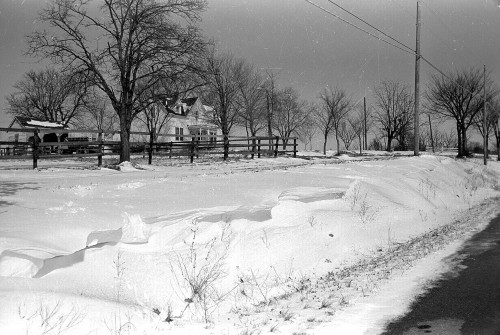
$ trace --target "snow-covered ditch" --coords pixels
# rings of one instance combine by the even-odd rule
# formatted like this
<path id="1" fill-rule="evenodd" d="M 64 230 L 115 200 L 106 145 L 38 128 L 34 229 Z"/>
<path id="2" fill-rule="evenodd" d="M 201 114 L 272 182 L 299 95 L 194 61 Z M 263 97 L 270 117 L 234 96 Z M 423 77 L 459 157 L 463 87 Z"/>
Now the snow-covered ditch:
<path id="1" fill-rule="evenodd" d="M 124 164 L 116 169 L 91 169 L 46 168 L 36 171 L 4 169 L 0 173 L 0 331 L 7 334 L 159 334 L 167 332 L 177 334 L 262 334 L 279 332 L 283 334 L 378 333 L 387 319 L 401 313 L 426 282 L 447 268 L 440 260 L 460 246 L 460 241 L 485 225 L 498 211 L 500 164 L 492 161 L 486 169 L 475 160 L 461 161 L 439 156 L 366 161 L 311 160 L 286 158 L 175 166 Z"/>

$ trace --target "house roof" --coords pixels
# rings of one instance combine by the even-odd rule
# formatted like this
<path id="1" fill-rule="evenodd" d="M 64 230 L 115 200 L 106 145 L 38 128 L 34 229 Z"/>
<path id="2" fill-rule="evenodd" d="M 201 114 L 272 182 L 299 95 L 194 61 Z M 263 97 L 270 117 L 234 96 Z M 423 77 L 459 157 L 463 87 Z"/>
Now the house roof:
<path id="1" fill-rule="evenodd" d="M 199 97 L 194 97 L 178 99 L 176 95 L 165 99 L 159 100 L 162 106 L 166 111 L 174 116 L 184 117 L 188 115 L 193 107 L 199 99 L 201 101 Z M 212 112 L 214 109 L 210 106 L 204 105 L 200 102 L 201 108 L 206 112 Z"/>
<path id="2" fill-rule="evenodd" d="M 183 116 L 188 114 L 191 108 L 196 102 L 199 98 L 195 97 L 179 99 L 175 96 L 170 98 L 165 99 L 164 103 L 164 107 L 166 108 L 169 113 L 176 115 L 181 115 Z"/>
<path id="3" fill-rule="evenodd" d="M 12 127 L 16 121 L 22 128 L 58 128 L 67 129 L 69 128 L 60 122 L 39 120 L 32 118 L 26 117 L 16 116 L 13 120 L 9 126 L 9 128 L 13 128 Z"/>
<path id="4" fill-rule="evenodd" d="M 197 97 L 191 97 L 193 98 L 188 98 L 180 99 L 180 102 L 187 105 L 189 107 L 193 106 L 196 101 L 199 98 Z"/>

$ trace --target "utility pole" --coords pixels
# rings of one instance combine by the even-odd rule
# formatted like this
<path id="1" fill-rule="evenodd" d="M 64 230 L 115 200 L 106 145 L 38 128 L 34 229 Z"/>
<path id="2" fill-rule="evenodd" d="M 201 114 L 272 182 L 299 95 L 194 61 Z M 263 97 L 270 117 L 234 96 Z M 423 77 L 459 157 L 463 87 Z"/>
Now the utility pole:
<path id="1" fill-rule="evenodd" d="M 269 151 L 271 151 L 273 147 L 272 124 L 273 113 L 274 107 L 273 103 L 274 99 L 274 78 L 270 76 L 271 82 L 271 87 L 269 90 L 267 87 L 257 88 L 263 90 L 264 90 L 266 95 L 266 109 L 267 127 L 269 147 Z"/>
<path id="2" fill-rule="evenodd" d="M 483 93 L 483 147 L 484 159 L 484 163 L 485 167 L 487 165 L 488 149 L 488 144 L 487 137 L 488 139 L 487 124 L 486 95 L 486 67 L 484 64 Z"/>
<path id="3" fill-rule="evenodd" d="M 430 114 L 428 114 L 429 127 L 430 133 L 430 137 L 433 154 L 435 152 L 435 148 L 433 136 L 432 127 L 432 123 Z"/>
<path id="4" fill-rule="evenodd" d="M 271 86 L 269 91 L 266 86 L 267 104 L 267 128 L 269 140 L 269 151 L 271 151 L 273 147 L 272 123 L 275 107 L 275 75 L 273 70 L 281 70 L 281 68 L 261 68 L 261 70 L 265 70 L 266 75 L 269 80 Z"/>
<path id="5" fill-rule="evenodd" d="M 364 99 L 364 149 L 367 150 L 368 150 L 367 133 L 367 116 L 366 101 L 366 97 L 362 98 Z"/>
<path id="6" fill-rule="evenodd" d="M 414 122 L 414 156 L 419 156 L 419 146 L 420 142 L 419 129 L 419 118 L 420 112 L 419 108 L 420 102 L 420 57 L 421 59 L 420 50 L 420 29 L 421 25 L 420 16 L 420 10 L 419 1 L 417 1 L 417 11 L 416 34 L 416 48 L 415 71 L 415 92 L 414 107 L 415 111 Z"/>

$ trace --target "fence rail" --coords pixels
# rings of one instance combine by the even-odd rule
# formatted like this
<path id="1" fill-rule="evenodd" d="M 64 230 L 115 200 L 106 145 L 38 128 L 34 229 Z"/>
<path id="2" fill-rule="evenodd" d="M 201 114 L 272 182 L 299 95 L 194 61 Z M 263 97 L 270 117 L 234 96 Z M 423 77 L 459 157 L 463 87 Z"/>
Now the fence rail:
<path id="1" fill-rule="evenodd" d="M 148 163 L 152 164 L 153 156 L 184 157 L 189 157 L 189 161 L 193 164 L 195 158 L 205 155 L 223 155 L 225 160 L 229 155 L 250 155 L 252 159 L 256 157 L 269 156 L 275 157 L 285 154 L 292 154 L 296 158 L 298 145 L 296 138 L 264 137 L 226 137 L 219 135 L 206 135 L 152 134 L 145 132 L 131 132 L 131 135 L 137 135 L 150 137 L 147 141 L 130 141 L 130 148 L 132 153 L 139 153 L 148 154 Z M 33 169 L 37 168 L 39 159 L 53 159 L 97 157 L 97 165 L 102 166 L 102 157 L 119 154 L 121 145 L 120 141 L 105 140 L 105 135 L 117 134 L 117 131 L 107 131 L 83 129 L 72 130 L 57 128 L 36 128 L 30 129 L 0 128 L 0 133 L 26 133 L 30 135 L 27 141 L 0 141 L 0 160 L 13 159 L 31 159 L 33 163 Z M 45 142 L 41 141 L 39 134 L 51 134 L 49 133 L 64 134 L 76 133 L 85 134 L 97 134 L 97 140 L 86 141 L 79 137 L 76 141 Z M 174 140 L 164 140 L 169 138 Z"/>

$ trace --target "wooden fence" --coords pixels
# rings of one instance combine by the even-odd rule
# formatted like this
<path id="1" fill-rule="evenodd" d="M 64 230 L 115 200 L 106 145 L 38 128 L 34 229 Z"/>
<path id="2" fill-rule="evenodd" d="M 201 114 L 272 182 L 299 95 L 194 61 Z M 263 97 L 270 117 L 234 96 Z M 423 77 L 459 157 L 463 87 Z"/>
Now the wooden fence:
<path id="1" fill-rule="evenodd" d="M 297 138 L 263 137 L 225 137 L 218 135 L 190 135 L 168 134 L 157 134 L 153 137 L 147 132 L 131 132 L 131 136 L 141 136 L 149 139 L 145 141 L 130 141 L 131 153 L 148 153 L 148 164 L 152 163 L 153 156 L 182 157 L 188 157 L 191 164 L 195 158 L 205 155 L 223 155 L 224 159 L 232 155 L 248 155 L 252 158 L 264 156 L 276 157 L 281 154 L 292 154 L 297 157 Z M 26 129 L 0 128 L 0 133 L 26 133 L 28 140 L 24 141 L 0 141 L 0 159 L 32 159 L 34 170 L 38 165 L 38 159 L 56 159 L 97 157 L 97 165 L 102 166 L 102 157 L 119 154 L 121 145 L 120 141 L 106 140 L 107 135 L 119 134 L 115 132 L 106 132 L 98 130 L 72 130 L 56 128 L 40 128 Z M 43 142 L 39 136 L 43 134 L 55 133 L 59 135 L 72 133 L 87 134 L 94 134 L 97 140 L 84 140 L 80 139 L 75 141 L 68 137 L 64 141 L 54 142 Z"/>

